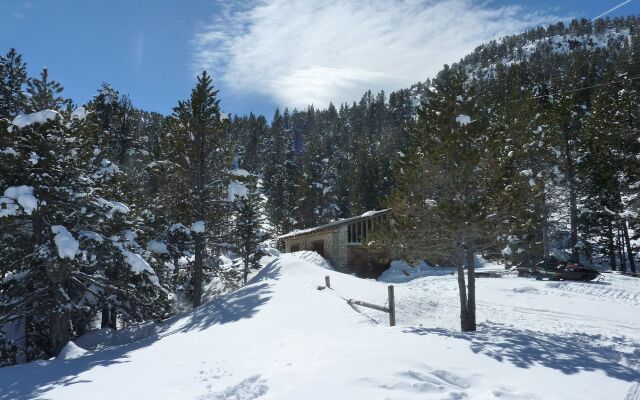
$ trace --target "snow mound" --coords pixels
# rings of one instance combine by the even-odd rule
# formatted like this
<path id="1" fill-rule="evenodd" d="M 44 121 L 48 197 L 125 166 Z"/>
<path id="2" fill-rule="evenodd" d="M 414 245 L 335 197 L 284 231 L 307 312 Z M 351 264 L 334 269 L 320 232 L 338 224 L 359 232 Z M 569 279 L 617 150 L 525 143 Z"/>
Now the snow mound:
<path id="1" fill-rule="evenodd" d="M 273 247 L 269 246 L 260 247 L 262 248 L 260 249 L 266 254 L 270 256 L 280 256 L 280 251 Z"/>
<path id="2" fill-rule="evenodd" d="M 75 359 L 79 358 L 83 356 L 88 352 L 84 349 L 75 344 L 73 341 L 69 341 L 65 347 L 61 351 L 56 358 L 56 360 L 68 360 Z"/>
<path id="3" fill-rule="evenodd" d="M 67 258 L 73 260 L 75 257 L 79 249 L 79 243 L 64 226 L 60 225 L 55 225 L 51 226 L 51 231 L 55 234 L 54 241 L 58 250 L 58 254 L 61 259 Z"/>
<path id="4" fill-rule="evenodd" d="M 319 254 L 313 251 L 303 250 L 304 251 L 299 251 L 291 253 L 293 255 L 309 263 L 320 267 L 326 269 L 330 270 L 334 270 L 333 266 L 324 258 Z"/>
<path id="5" fill-rule="evenodd" d="M 459 330 L 459 301 L 456 276 L 442 275 L 395 285 L 397 326 L 389 328 L 387 313 L 349 304 L 347 298 L 385 306 L 388 284 L 323 269 L 293 254 L 282 254 L 271 261 L 243 287 L 214 298 L 194 310 L 157 323 L 133 325 L 117 331 L 102 330 L 90 332 L 75 343 L 91 353 L 63 363 L 36 362 L 1 369 L 0 376 L 0 398 L 16 400 L 43 398 L 54 400 L 81 399 L 103 400 L 124 399 L 336 399 L 519 399 L 570 400 L 637 399 L 640 368 L 640 317 L 636 300 L 640 298 L 637 278 L 612 274 L 606 284 L 538 281 L 524 278 L 477 279 L 478 332 L 462 334 Z M 332 290 L 317 290 L 328 274 Z"/>
<path id="6" fill-rule="evenodd" d="M 453 268 L 445 267 L 433 267 L 424 261 L 419 259 L 415 266 L 404 260 L 393 260 L 387 270 L 380 275 L 378 281 L 390 283 L 401 283 L 408 282 L 414 279 L 431 276 L 437 276 L 450 275 L 455 272 Z"/>
<path id="7" fill-rule="evenodd" d="M 48 109 L 50 110 L 44 110 L 30 114 L 20 115 L 14 118 L 12 122 L 12 126 L 8 128 L 8 131 L 11 132 L 13 127 L 17 127 L 21 129 L 26 127 L 37 123 L 42 124 L 54 120 L 61 118 L 60 114 L 56 111 Z"/>

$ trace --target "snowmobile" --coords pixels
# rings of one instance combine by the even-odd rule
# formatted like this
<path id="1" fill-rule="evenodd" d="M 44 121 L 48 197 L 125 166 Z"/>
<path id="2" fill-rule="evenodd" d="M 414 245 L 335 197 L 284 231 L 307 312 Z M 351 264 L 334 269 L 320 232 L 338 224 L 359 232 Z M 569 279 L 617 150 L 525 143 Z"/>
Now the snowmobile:
<path id="1" fill-rule="evenodd" d="M 562 280 L 579 281 L 592 281 L 600 276 L 600 272 L 592 268 L 576 263 L 558 261 L 554 256 L 540 262 L 532 267 L 521 265 L 517 267 L 518 272 L 518 276 L 527 276 L 536 277 L 536 279 Z"/>

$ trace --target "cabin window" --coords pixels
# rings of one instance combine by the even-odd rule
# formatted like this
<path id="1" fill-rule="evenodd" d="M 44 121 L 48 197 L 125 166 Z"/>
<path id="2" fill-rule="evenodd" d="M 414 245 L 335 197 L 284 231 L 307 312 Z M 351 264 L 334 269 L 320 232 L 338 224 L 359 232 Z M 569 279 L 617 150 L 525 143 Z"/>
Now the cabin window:
<path id="1" fill-rule="evenodd" d="M 298 244 L 294 244 L 296 245 L 291 245 L 290 248 L 290 252 L 295 252 L 300 251 L 300 245 Z"/>

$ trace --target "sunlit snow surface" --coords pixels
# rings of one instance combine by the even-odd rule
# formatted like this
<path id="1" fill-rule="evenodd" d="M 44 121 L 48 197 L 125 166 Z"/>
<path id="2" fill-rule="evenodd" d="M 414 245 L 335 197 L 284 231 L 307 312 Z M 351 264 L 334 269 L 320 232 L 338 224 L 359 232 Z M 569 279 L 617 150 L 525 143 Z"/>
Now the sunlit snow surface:
<path id="1" fill-rule="evenodd" d="M 72 357 L 0 369 L 0 400 L 11 399 L 246 399 L 636 399 L 640 366 L 640 279 L 608 274 L 605 283 L 549 282 L 513 277 L 477 279 L 478 332 L 465 334 L 458 332 L 458 304 L 456 275 L 425 276 L 395 286 L 398 326 L 389 328 L 387 314 L 348 305 L 346 299 L 352 298 L 384 305 L 388 283 L 366 280 L 328 270 L 290 254 L 269 257 L 267 266 L 244 287 L 207 303 L 195 311 L 159 324 L 148 323 L 118 332 L 94 331 L 75 342 L 86 354 L 72 346 Z M 317 290 L 329 274 L 332 289 Z"/>

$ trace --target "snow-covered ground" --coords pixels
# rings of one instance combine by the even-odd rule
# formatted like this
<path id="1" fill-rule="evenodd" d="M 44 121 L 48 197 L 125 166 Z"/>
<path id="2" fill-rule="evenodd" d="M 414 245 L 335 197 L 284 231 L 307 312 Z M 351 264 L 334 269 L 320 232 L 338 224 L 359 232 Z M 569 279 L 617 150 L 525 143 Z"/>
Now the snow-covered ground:
<path id="1" fill-rule="evenodd" d="M 270 257 L 270 263 L 244 287 L 207 303 L 194 312 L 159 324 L 148 324 L 112 334 L 98 331 L 80 339 L 55 360 L 0 369 L 0 399 L 198 399 L 202 400 L 295 399 L 599 399 L 638 400 L 640 388 L 640 279 L 614 275 L 608 276 L 605 284 L 539 281 L 513 277 L 477 279 L 479 332 L 464 334 L 458 332 L 458 302 L 455 276 L 447 274 L 419 278 L 396 286 L 397 327 L 389 327 L 386 313 L 350 306 L 345 299 L 352 298 L 382 304 L 386 302 L 387 283 L 361 279 L 319 267 L 292 254 Z M 332 289 L 317 290 L 330 274 Z"/>

